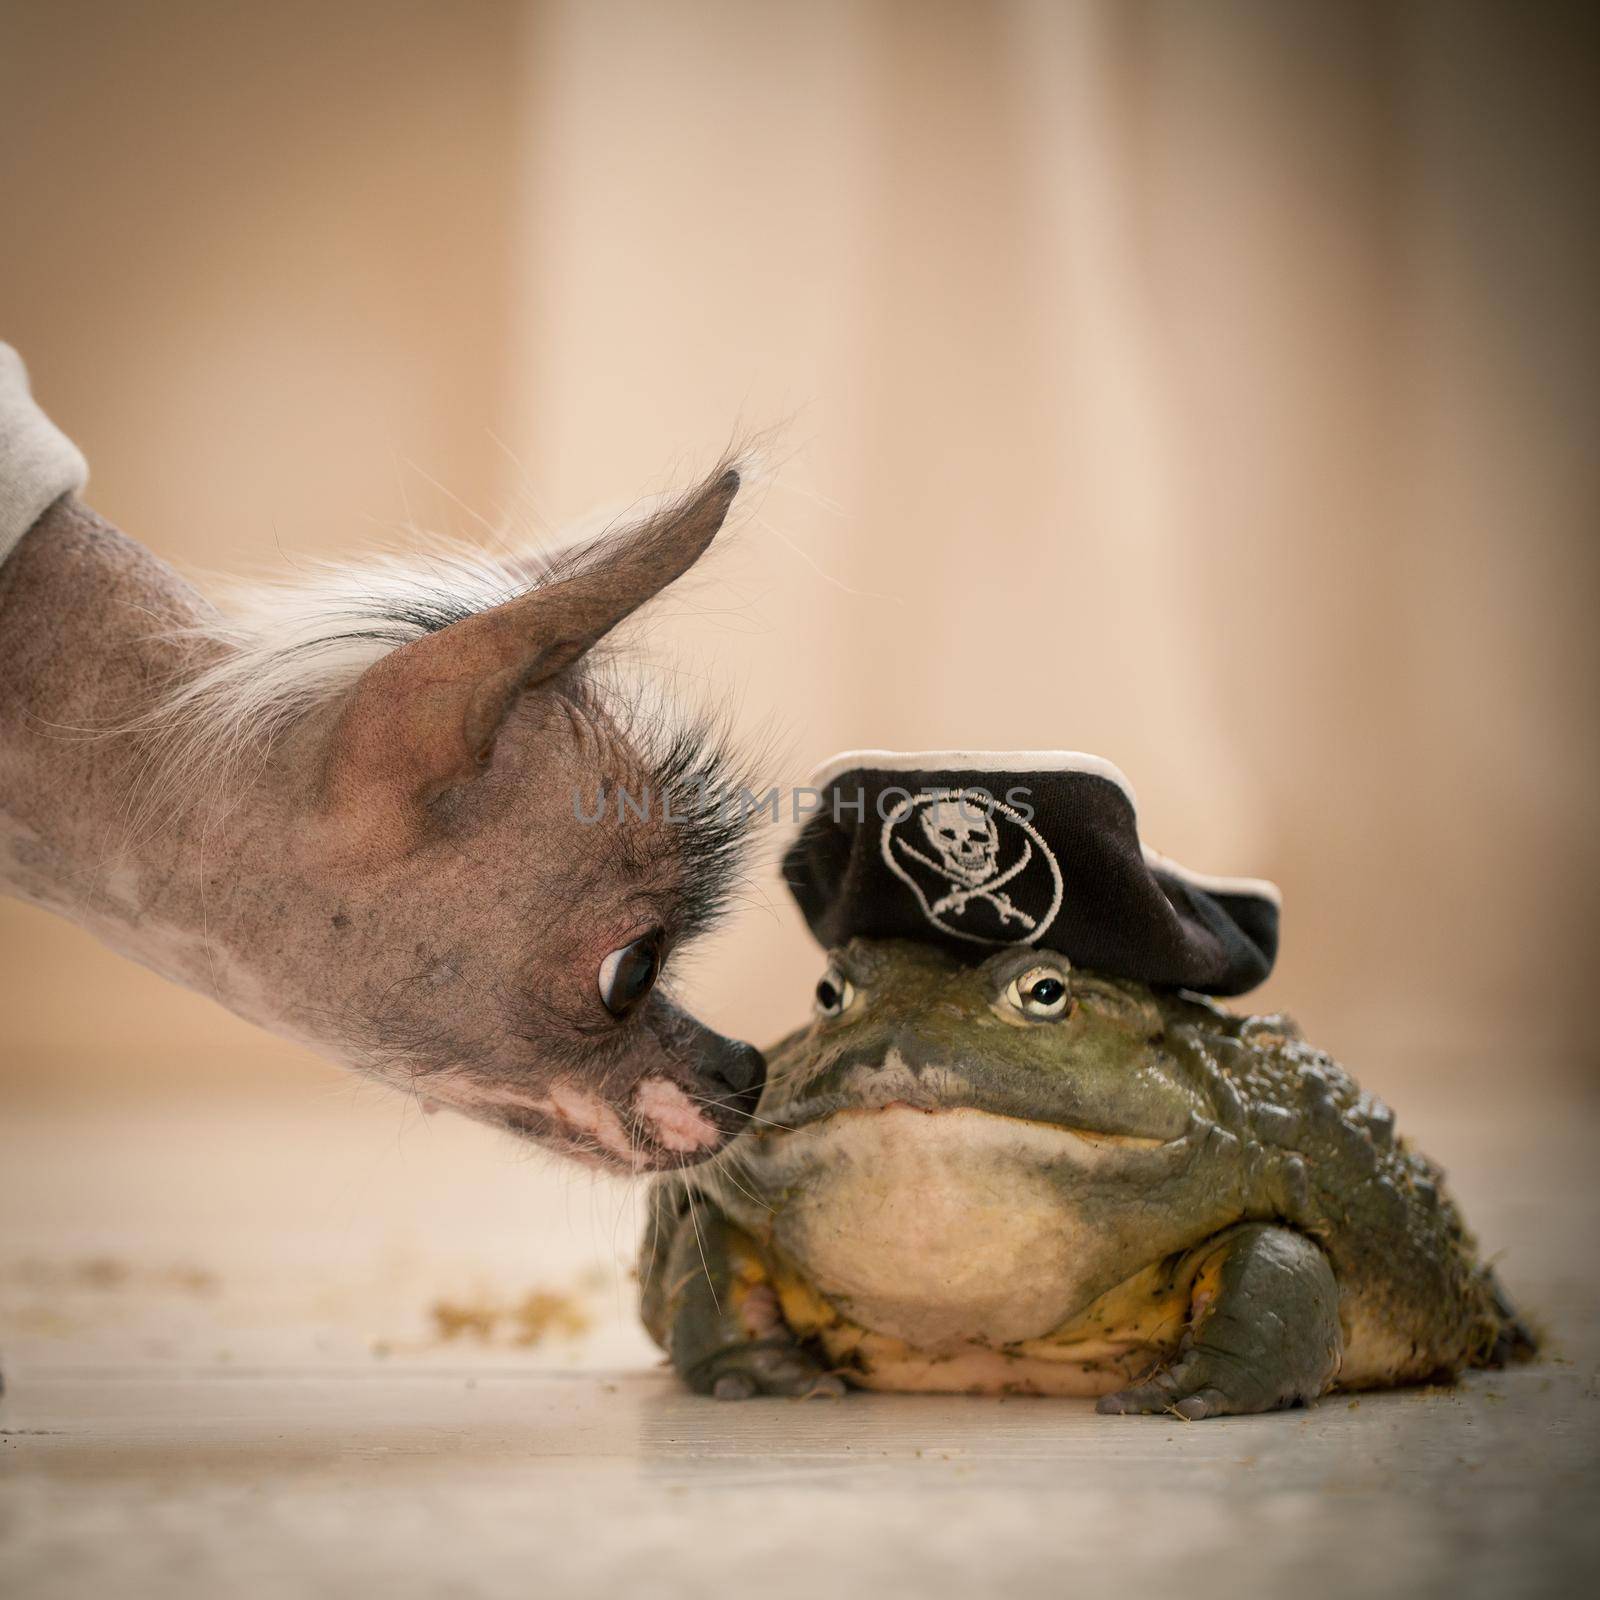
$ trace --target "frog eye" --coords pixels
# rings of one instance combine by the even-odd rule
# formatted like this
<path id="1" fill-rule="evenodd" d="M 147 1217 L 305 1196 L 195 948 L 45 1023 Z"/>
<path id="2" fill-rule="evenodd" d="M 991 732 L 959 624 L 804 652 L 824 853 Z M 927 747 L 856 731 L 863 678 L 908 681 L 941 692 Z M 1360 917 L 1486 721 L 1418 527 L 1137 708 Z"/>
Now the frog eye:
<path id="1" fill-rule="evenodd" d="M 815 994 L 816 1009 L 820 1015 L 827 1017 L 837 1017 L 852 1004 L 855 997 L 854 987 L 836 966 L 830 966 L 816 987 Z"/>
<path id="2" fill-rule="evenodd" d="M 1043 1021 L 1058 1021 L 1070 1014 L 1073 1004 L 1066 973 L 1053 966 L 1042 965 L 1029 968 L 1006 987 L 1005 999 L 1026 1017 Z"/>

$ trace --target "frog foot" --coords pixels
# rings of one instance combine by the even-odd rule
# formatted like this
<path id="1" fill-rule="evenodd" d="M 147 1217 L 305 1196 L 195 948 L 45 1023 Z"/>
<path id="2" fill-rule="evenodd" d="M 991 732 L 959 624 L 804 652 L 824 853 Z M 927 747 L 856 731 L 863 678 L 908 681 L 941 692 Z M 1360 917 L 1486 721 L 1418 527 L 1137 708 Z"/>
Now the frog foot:
<path id="1" fill-rule="evenodd" d="M 726 1348 L 701 1363 L 687 1379 L 694 1391 L 723 1400 L 746 1400 L 761 1395 L 800 1398 L 839 1398 L 845 1393 L 845 1385 L 837 1375 L 828 1372 L 808 1352 L 786 1338 L 751 1341 Z"/>
<path id="2" fill-rule="evenodd" d="M 1262 1412 L 1294 1403 L 1294 1398 L 1281 1398 L 1243 1372 L 1223 1370 L 1219 1361 L 1208 1351 L 1193 1347 L 1181 1353 L 1170 1366 L 1147 1377 L 1144 1381 L 1099 1399 L 1096 1408 L 1101 1414 L 1133 1415 L 1166 1413 L 1192 1421 L 1222 1415 Z"/>
<path id="3" fill-rule="evenodd" d="M 1135 1385 L 1099 1399 L 1096 1410 L 1110 1414 L 1171 1413 L 1190 1420 L 1230 1414 L 1260 1413 L 1314 1400 L 1328 1389 L 1342 1360 L 1337 1287 L 1327 1257 L 1310 1238 L 1278 1225 L 1250 1224 L 1235 1230 L 1209 1246 L 1198 1270 L 1190 1326 L 1172 1362 Z"/>

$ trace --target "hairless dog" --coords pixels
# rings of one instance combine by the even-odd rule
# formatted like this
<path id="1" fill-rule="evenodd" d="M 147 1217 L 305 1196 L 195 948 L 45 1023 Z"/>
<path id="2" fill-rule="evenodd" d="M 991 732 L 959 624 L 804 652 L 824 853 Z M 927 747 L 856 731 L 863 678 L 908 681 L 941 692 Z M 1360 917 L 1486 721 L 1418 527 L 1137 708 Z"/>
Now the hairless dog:
<path id="1" fill-rule="evenodd" d="M 244 1016 L 381 1081 L 600 1165 L 640 1172 L 706 1158 L 741 1126 L 762 1086 L 762 1056 L 695 1021 L 657 983 L 670 954 L 720 913 L 739 866 L 745 821 L 725 804 L 730 755 L 713 730 L 642 706 L 616 683 L 597 647 L 611 630 L 692 566 L 721 528 L 741 481 L 727 464 L 678 502 L 553 558 L 499 558 L 458 550 L 328 569 L 224 611 L 82 502 L 83 460 L 30 399 L 20 360 L 0 344 L 0 887 L 74 920 L 109 945 Z"/>

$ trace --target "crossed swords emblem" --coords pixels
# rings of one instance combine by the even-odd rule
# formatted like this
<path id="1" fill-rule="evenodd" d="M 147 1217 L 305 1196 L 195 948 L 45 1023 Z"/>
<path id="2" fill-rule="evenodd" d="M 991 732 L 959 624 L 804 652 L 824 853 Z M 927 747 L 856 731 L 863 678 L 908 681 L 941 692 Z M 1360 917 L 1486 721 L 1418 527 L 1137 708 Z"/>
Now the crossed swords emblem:
<path id="1" fill-rule="evenodd" d="M 903 854 L 919 863 L 949 883 L 951 889 L 933 904 L 930 910 L 934 917 L 949 914 L 960 915 L 974 899 L 987 901 L 1000 917 L 1003 925 L 1014 921 L 1031 931 L 1036 925 L 1036 921 L 1017 908 L 1001 888 L 1025 870 L 1032 858 L 1032 844 L 1024 839 L 1022 854 L 1014 864 L 1002 872 L 973 883 L 969 873 L 948 858 L 937 861 L 917 849 L 903 838 L 895 837 L 894 844 Z"/>

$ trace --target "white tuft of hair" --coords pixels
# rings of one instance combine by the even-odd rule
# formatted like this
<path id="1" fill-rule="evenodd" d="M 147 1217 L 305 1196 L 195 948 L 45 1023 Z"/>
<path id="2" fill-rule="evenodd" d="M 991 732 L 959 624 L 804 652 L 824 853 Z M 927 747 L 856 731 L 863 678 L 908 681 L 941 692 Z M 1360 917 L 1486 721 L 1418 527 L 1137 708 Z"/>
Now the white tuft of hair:
<path id="1" fill-rule="evenodd" d="M 217 606 L 203 622 L 164 635 L 191 649 L 151 709 L 109 731 L 143 737 L 147 747 L 139 800 L 129 826 L 137 833 L 175 811 L 179 800 L 206 794 L 214 818 L 229 809 L 242 784 L 268 757 L 282 734 L 312 711 L 345 695 L 365 671 L 385 655 L 427 634 L 519 597 L 547 582 L 579 573 L 610 549 L 609 534 L 646 523 L 682 495 L 668 492 L 638 500 L 624 510 L 593 515 L 546 550 L 491 549 L 438 535 L 419 536 L 415 547 L 374 549 L 348 559 L 301 561 L 291 574 L 246 582 L 220 580 Z M 651 723 L 634 691 L 616 693 L 615 704 L 634 706 L 640 733 Z M 752 459 L 729 454 L 725 462 L 748 474 Z M 658 731 L 674 726 L 670 715 L 653 718 Z M 683 756 L 669 735 L 674 761 Z"/>
<path id="2" fill-rule="evenodd" d="M 180 798 L 206 793 L 213 808 L 228 809 L 244 778 L 265 762 L 281 735 L 310 712 L 343 696 L 369 667 L 392 650 L 559 578 L 581 572 L 610 547 L 606 534 L 645 522 L 681 495 L 665 493 L 636 501 L 625 510 L 586 519 L 548 550 L 496 550 L 437 535 L 420 536 L 414 548 L 377 548 L 346 560 L 301 562 L 290 575 L 247 582 L 221 581 L 216 609 L 201 623 L 166 635 L 192 649 L 151 709 L 111 731 L 143 736 L 147 742 L 145 779 L 132 826 L 136 832 L 169 813 Z M 760 469 L 749 451 L 724 459 L 747 477 Z M 674 763 L 684 758 L 674 733 L 668 740 Z M 616 703 L 639 705 L 636 693 L 623 692 Z M 660 716 L 657 728 L 672 728 L 673 718 Z M 651 718 L 637 715 L 641 733 Z"/>
<path id="3" fill-rule="evenodd" d="M 150 747 L 134 831 L 160 817 L 177 797 L 205 790 L 224 798 L 248 769 L 266 759 L 281 733 L 312 710 L 340 698 L 379 658 L 418 638 L 526 593 L 552 569 L 550 555 L 498 553 L 436 535 L 412 550 L 377 549 L 351 559 L 303 561 L 292 574 L 247 582 L 223 580 L 214 613 L 201 623 L 165 635 L 191 648 L 192 669 L 181 669 L 151 709 L 113 731 L 143 737 Z"/>

